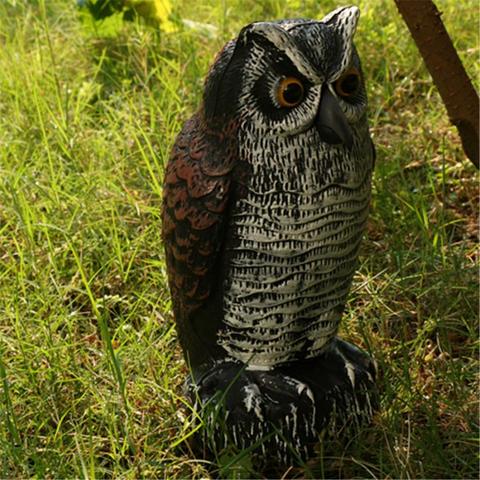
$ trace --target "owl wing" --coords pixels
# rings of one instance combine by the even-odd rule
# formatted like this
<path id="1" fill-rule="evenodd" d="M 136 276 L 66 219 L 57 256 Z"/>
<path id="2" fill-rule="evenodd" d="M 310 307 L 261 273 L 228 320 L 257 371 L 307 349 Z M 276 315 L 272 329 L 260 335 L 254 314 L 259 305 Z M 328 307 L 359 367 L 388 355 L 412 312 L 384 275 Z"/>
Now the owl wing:
<path id="1" fill-rule="evenodd" d="M 237 158 L 236 125 L 232 122 L 222 125 L 218 128 L 208 128 L 201 114 L 197 114 L 186 122 L 175 143 L 166 170 L 163 191 L 162 233 L 165 247 L 167 268 L 177 328 L 182 346 L 189 355 L 191 361 L 195 361 L 195 350 L 202 349 L 204 333 L 198 331 L 199 318 L 213 314 L 207 313 L 202 308 L 211 296 L 212 292 L 221 280 L 219 259 L 224 239 L 227 207 L 232 194 L 233 184 L 233 173 Z"/>

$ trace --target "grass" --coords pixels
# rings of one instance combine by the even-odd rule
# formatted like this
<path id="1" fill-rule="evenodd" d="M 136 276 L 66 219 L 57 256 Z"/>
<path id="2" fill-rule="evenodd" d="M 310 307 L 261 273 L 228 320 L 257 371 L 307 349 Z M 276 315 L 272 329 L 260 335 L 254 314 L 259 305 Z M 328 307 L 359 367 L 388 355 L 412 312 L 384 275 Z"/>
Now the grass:
<path id="1" fill-rule="evenodd" d="M 0 3 L 0 478 L 45 477 L 193 478 L 254 476 L 246 457 L 234 463 L 228 454 L 212 464 L 193 457 L 181 441 L 193 431 L 180 392 L 186 373 L 173 326 L 160 232 L 161 187 L 164 166 L 176 133 L 198 104 L 204 75 L 216 51 L 246 23 L 258 19 L 304 16 L 321 17 L 337 2 L 291 1 L 177 2 L 176 15 L 217 26 L 216 34 L 190 29 L 167 35 L 140 24 L 96 25 L 81 20 L 72 0 L 5 0 Z M 372 424 L 347 446 L 321 445 L 325 458 L 284 475 L 348 478 L 477 478 L 478 368 L 478 282 L 477 215 L 478 173 L 464 157 L 455 129 L 450 126 L 443 105 L 391 0 L 358 0 L 362 13 L 356 40 L 368 81 L 372 132 L 378 149 L 370 223 L 341 334 L 372 351 L 381 368 L 382 409 Z M 436 0 L 469 74 L 478 80 L 478 7 L 475 1 Z"/>

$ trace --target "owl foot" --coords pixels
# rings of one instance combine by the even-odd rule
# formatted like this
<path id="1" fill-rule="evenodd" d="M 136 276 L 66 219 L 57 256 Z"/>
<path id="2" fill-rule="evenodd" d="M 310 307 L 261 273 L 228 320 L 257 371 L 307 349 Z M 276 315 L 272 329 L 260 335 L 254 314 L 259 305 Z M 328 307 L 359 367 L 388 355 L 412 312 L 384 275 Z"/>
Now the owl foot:
<path id="1" fill-rule="evenodd" d="M 323 435 L 337 435 L 370 421 L 374 412 L 378 407 L 377 393 L 375 385 L 376 369 L 375 362 L 366 354 L 351 344 L 335 338 L 327 352 L 318 357 L 265 371 L 247 369 L 245 364 L 231 360 L 225 360 L 215 364 L 204 374 L 194 382 L 190 379 L 187 383 L 188 394 L 203 424 L 195 443 L 198 448 L 218 454 L 226 449 L 249 449 L 258 463 L 265 464 L 287 465 L 304 461 L 312 455 L 314 446 Z"/>

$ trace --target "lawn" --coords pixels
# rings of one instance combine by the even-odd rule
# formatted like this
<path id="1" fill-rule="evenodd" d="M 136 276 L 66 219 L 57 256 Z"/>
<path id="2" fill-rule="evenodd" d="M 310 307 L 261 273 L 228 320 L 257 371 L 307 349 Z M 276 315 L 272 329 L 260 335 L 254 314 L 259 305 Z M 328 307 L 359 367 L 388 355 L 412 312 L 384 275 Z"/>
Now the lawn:
<path id="1" fill-rule="evenodd" d="M 73 0 L 1 0 L 0 9 L 0 478 L 122 477 L 205 478 L 260 475 L 249 469 L 248 457 L 224 455 L 211 463 L 193 457 L 183 442 L 193 431 L 180 391 L 187 371 L 176 339 L 166 278 L 160 219 L 163 170 L 176 134 L 198 105 L 204 76 L 216 52 L 247 23 L 255 20 L 305 16 L 319 18 L 343 1 L 176 1 L 175 17 L 200 22 L 168 33 L 141 23 L 94 22 L 80 16 Z M 456 131 L 449 123 L 444 107 L 392 0 L 350 0 L 362 9 L 356 40 L 368 84 L 371 130 L 378 151 L 370 221 L 341 333 L 370 351 L 380 364 L 381 412 L 349 445 L 320 444 L 323 457 L 284 475 L 294 477 L 417 478 L 478 478 L 478 171 L 465 159 Z M 476 0 L 436 0 L 470 77 L 478 79 L 478 6 Z"/>

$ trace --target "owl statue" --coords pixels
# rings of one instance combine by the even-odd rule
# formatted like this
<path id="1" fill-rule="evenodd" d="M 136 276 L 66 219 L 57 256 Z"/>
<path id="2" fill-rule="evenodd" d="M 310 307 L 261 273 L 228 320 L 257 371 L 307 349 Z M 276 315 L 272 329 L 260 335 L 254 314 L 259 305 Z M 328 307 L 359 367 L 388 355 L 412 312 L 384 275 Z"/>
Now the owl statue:
<path id="1" fill-rule="evenodd" d="M 185 388 L 204 426 L 202 440 L 204 448 L 217 451 L 232 446 L 251 449 L 257 455 L 286 464 L 293 458 L 308 458 L 320 436 L 370 419 L 376 407 L 375 363 L 367 354 L 336 336 L 356 266 L 359 247 L 367 219 L 375 154 L 367 122 L 367 99 L 359 58 L 352 41 L 359 15 L 357 7 L 341 7 L 319 21 L 303 19 L 251 23 L 219 52 L 206 78 L 202 102 L 197 113 L 186 122 L 175 143 L 165 173 L 162 221 L 167 268 L 177 332 L 190 372 Z"/>

